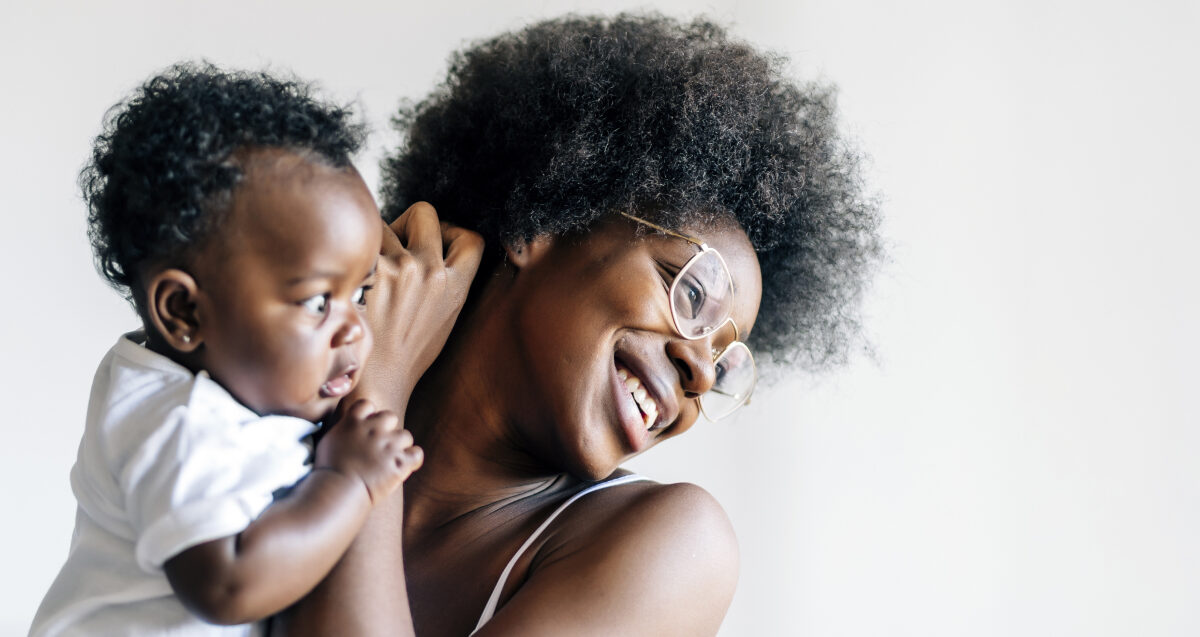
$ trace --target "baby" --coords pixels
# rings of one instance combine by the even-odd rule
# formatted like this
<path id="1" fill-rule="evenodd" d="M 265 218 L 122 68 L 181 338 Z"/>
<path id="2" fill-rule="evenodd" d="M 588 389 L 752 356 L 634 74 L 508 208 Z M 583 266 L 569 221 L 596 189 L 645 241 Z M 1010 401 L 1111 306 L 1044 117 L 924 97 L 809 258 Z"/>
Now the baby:
<path id="1" fill-rule="evenodd" d="M 304 441 L 356 385 L 373 340 L 363 314 L 385 228 L 369 190 L 349 160 L 362 144 L 363 132 L 348 110 L 317 102 L 304 85 L 259 74 L 228 73 L 207 65 L 179 65 L 150 80 L 111 113 L 80 181 L 90 210 L 90 234 L 101 272 L 134 302 L 144 330 L 120 337 L 96 371 L 82 442 L 70 481 L 79 506 L 69 557 L 40 606 L 31 630 L 32 635 L 152 635 L 249 634 L 254 622 L 285 608 L 315 587 L 349 547 L 374 503 L 390 495 L 421 463 L 421 453 L 392 412 L 376 412 L 367 400 L 352 404 L 317 445 L 313 459 Z"/>

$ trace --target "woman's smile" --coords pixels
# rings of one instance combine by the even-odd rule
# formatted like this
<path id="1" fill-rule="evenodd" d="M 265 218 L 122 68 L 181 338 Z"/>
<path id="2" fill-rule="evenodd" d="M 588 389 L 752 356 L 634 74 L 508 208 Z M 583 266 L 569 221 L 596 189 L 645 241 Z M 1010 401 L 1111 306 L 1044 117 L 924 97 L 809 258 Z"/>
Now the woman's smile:
<path id="1" fill-rule="evenodd" d="M 644 419 L 646 430 L 650 431 L 660 424 L 659 419 L 658 403 L 649 394 L 642 381 L 621 367 L 618 371 L 618 377 L 623 381 L 630 394 L 634 399 Z"/>
<path id="2" fill-rule="evenodd" d="M 645 422 L 645 415 L 641 410 L 622 377 L 625 370 L 618 365 L 613 367 L 613 372 L 610 379 L 610 386 L 617 411 L 617 416 L 616 420 L 624 434 L 633 453 L 639 453 L 649 447 L 650 438 L 649 432 Z"/>

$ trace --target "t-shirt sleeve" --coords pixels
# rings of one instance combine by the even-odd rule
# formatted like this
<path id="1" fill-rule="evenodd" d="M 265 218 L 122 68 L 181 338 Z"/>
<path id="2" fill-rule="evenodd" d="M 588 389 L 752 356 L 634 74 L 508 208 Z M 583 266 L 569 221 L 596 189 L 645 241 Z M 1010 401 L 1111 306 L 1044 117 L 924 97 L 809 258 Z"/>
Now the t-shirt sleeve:
<path id="1" fill-rule="evenodd" d="M 121 482 L 131 525 L 136 537 L 136 558 L 141 569 L 158 573 L 166 560 L 194 545 L 239 533 L 270 505 L 274 491 L 293 484 L 307 472 L 308 446 L 300 440 L 314 427 L 306 421 L 284 417 L 245 417 L 245 407 L 224 408 L 220 402 L 212 405 L 212 392 L 225 393 L 218 387 L 206 387 L 199 382 L 187 403 L 173 407 L 161 417 L 163 424 L 147 436 L 122 470 Z"/>

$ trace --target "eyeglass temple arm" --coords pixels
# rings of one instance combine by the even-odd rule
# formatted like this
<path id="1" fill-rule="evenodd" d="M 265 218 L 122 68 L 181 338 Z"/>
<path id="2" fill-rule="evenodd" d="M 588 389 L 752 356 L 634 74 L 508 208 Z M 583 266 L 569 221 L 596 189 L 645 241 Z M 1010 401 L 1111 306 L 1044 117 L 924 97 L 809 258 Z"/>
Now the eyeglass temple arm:
<path id="1" fill-rule="evenodd" d="M 624 212 L 620 212 L 621 215 L 671 236 L 682 239 L 698 246 L 706 250 L 708 249 L 707 244 L 694 238 L 676 232 L 656 224 Z"/>

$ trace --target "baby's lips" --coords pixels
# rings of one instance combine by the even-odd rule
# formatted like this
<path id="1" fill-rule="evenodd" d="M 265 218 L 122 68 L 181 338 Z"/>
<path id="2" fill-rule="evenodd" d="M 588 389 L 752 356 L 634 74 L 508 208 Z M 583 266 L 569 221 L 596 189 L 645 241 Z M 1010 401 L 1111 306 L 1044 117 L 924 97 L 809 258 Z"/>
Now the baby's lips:
<path id="1" fill-rule="evenodd" d="M 349 393 L 354 384 L 350 374 L 347 373 L 330 380 L 323 384 L 320 389 L 321 396 L 327 398 L 339 398 Z"/>

